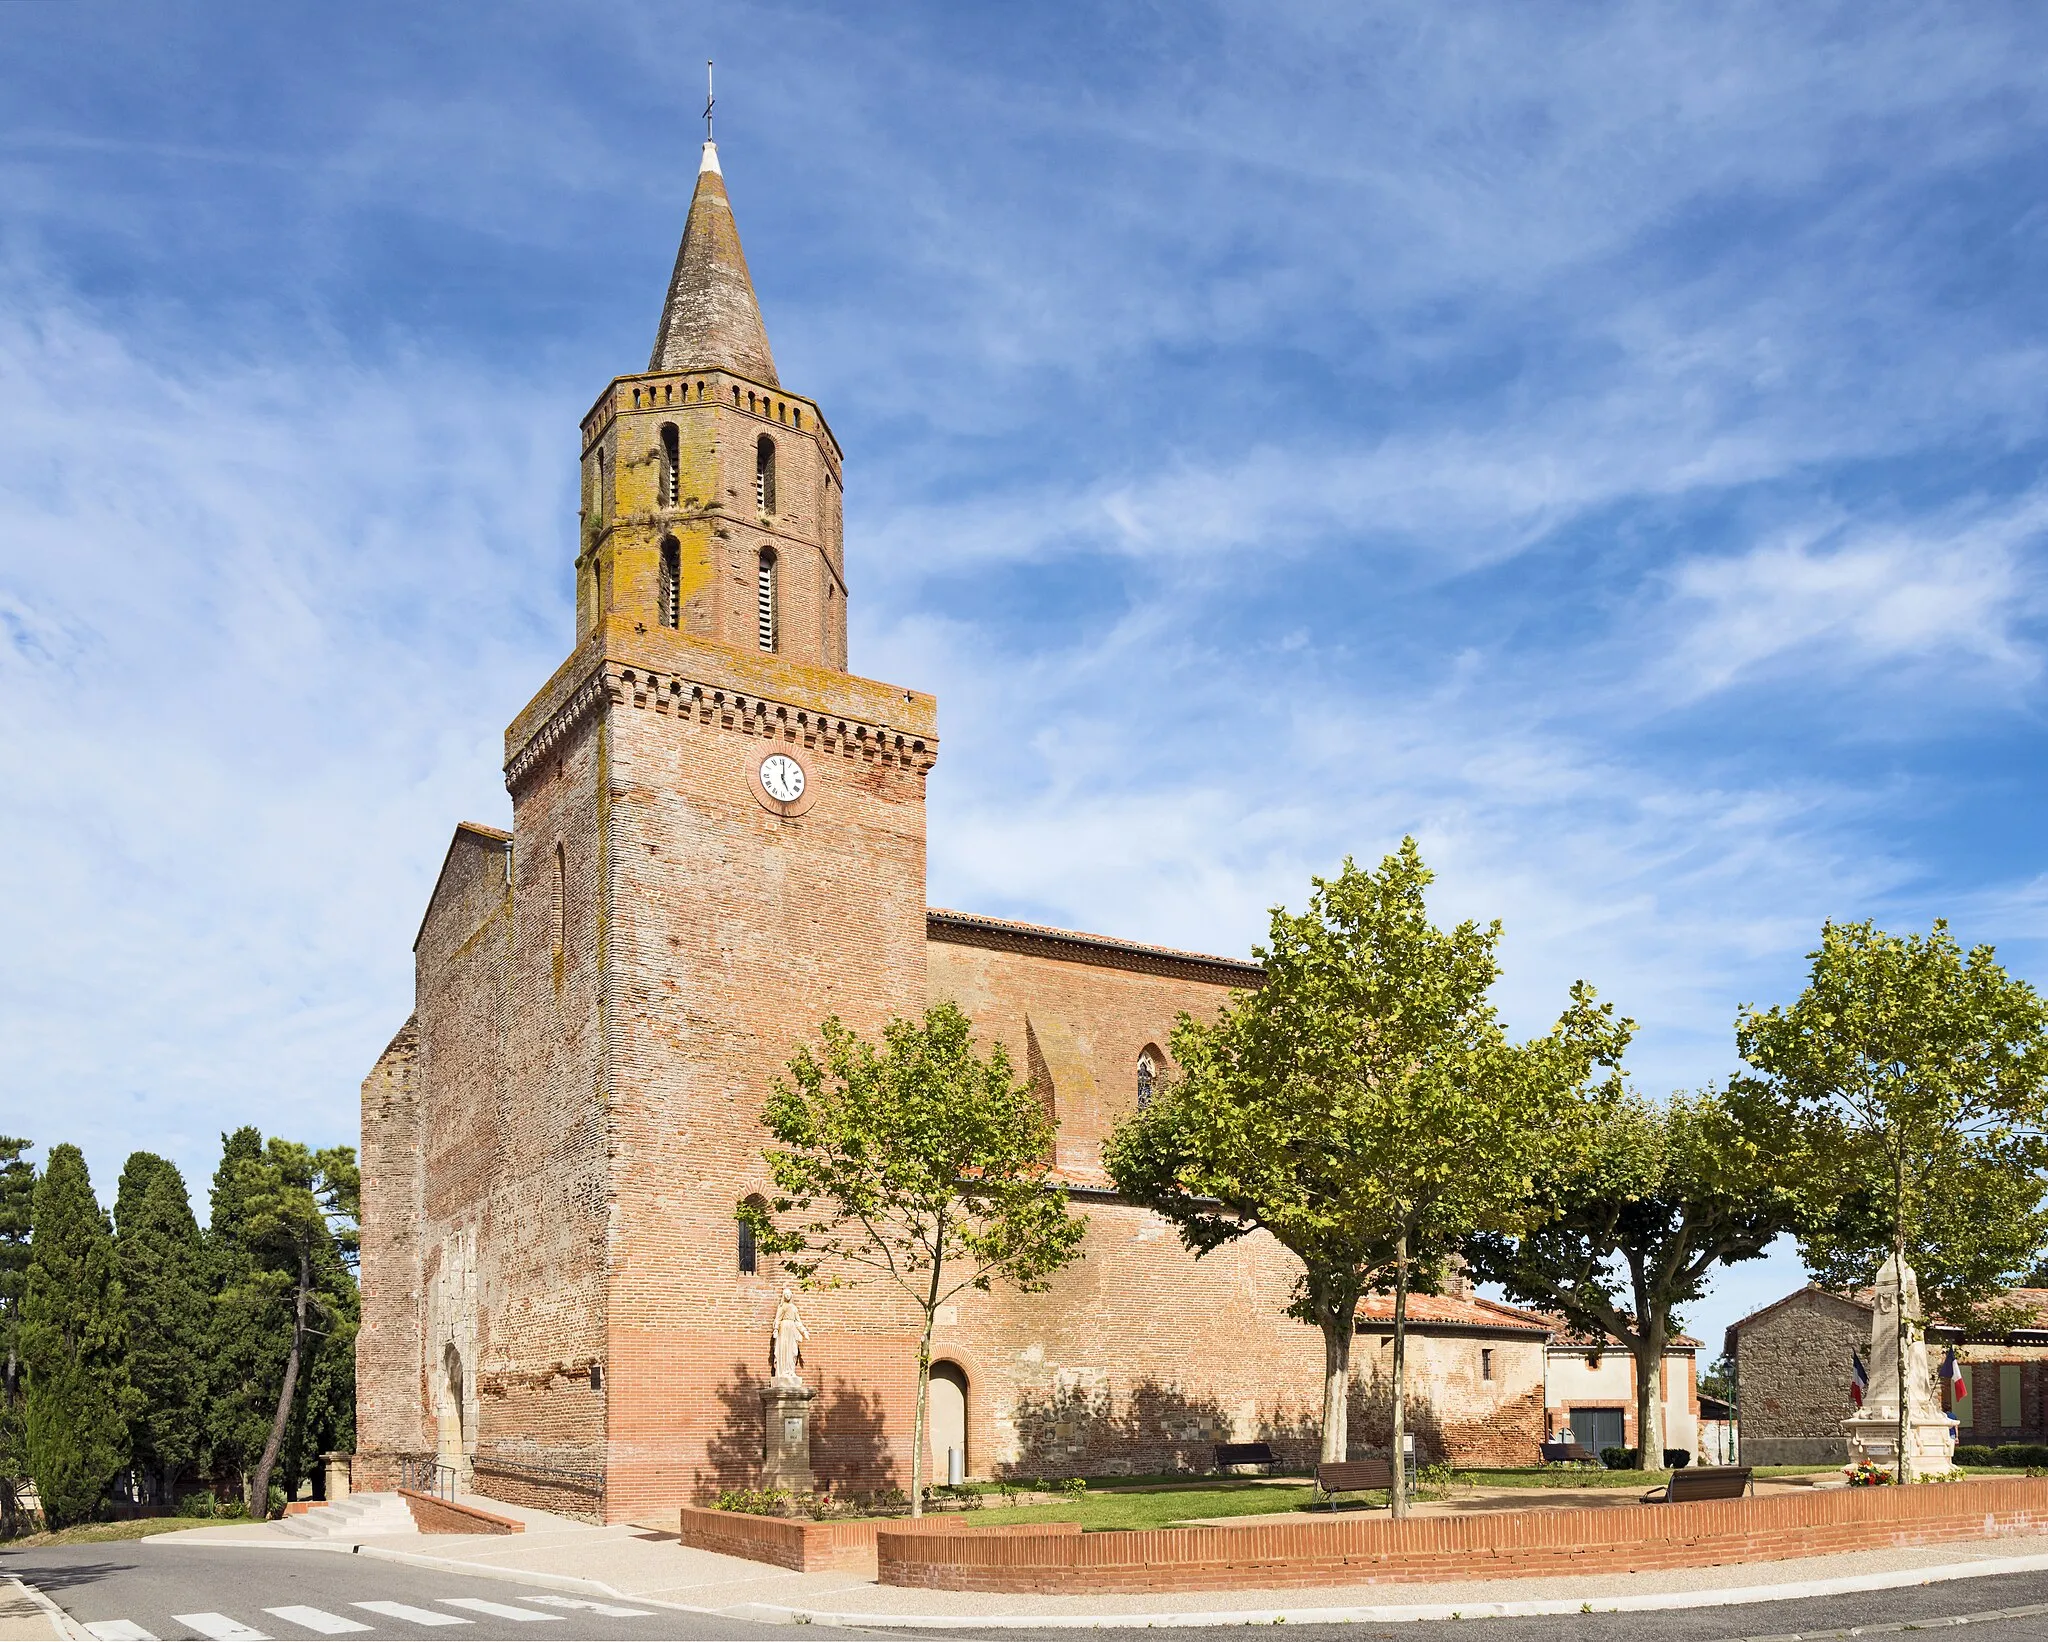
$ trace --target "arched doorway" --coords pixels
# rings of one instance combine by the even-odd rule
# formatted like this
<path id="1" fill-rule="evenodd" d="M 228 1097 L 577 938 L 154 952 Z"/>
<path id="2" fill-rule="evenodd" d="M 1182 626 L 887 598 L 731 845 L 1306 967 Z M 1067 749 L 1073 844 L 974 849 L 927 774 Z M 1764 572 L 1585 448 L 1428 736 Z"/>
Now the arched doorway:
<path id="1" fill-rule="evenodd" d="M 968 1383 L 966 1373 L 954 1362 L 942 1361 L 932 1364 L 928 1391 L 927 1425 L 930 1474 L 934 1483 L 943 1483 L 969 1475 L 968 1432 Z"/>

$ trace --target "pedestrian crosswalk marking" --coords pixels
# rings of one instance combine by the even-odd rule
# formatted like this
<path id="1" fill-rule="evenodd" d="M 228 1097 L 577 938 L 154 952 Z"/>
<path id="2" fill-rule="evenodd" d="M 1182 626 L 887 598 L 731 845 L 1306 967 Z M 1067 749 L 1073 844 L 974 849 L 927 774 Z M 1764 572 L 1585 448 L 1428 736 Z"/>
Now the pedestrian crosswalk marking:
<path id="1" fill-rule="evenodd" d="M 318 1608 L 304 1605 L 288 1605 L 263 1610 L 269 1614 L 293 1624 L 323 1635 L 336 1635 L 371 1630 L 370 1626 Z"/>
<path id="2" fill-rule="evenodd" d="M 123 1619 L 109 1621 L 87 1622 L 85 1628 L 99 1642 L 157 1642 L 151 1633 L 131 1621 Z"/>
<path id="3" fill-rule="evenodd" d="M 458 1607 L 499 1618 L 524 1622 L 538 1621 L 559 1622 L 564 1615 L 541 1612 L 532 1608 L 471 1597 L 439 1599 L 447 1606 Z"/>
<path id="4" fill-rule="evenodd" d="M 644 1617 L 653 1615 L 651 1610 L 580 1598 L 552 1595 L 541 1595 L 530 1598 L 534 1602 L 550 1606 L 586 1611 L 609 1617 Z"/>
<path id="5" fill-rule="evenodd" d="M 414 1624 L 428 1626 L 467 1625 L 473 1621 L 393 1601 L 367 1601 L 350 1604 L 361 1609 Z"/>
<path id="6" fill-rule="evenodd" d="M 271 1642 L 265 1634 L 222 1613 L 211 1611 L 175 1614 L 173 1618 L 215 1642 Z"/>

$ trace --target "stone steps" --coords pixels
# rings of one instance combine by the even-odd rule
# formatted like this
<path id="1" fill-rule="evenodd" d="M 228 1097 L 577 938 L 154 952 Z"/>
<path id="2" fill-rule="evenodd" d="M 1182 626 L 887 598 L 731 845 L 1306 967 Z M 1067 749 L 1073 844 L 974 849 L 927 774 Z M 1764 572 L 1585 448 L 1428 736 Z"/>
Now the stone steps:
<path id="1" fill-rule="evenodd" d="M 286 1518 L 276 1525 L 283 1535 L 310 1540 L 354 1539 L 419 1532 L 406 1500 L 396 1493 L 361 1493 L 337 1503 Z"/>

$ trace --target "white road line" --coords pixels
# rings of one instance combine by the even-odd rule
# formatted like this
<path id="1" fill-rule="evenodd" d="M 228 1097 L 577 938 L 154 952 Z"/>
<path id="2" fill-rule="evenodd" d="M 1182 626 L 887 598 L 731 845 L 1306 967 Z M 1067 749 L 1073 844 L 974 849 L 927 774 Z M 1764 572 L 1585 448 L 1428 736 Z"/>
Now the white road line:
<path id="1" fill-rule="evenodd" d="M 224 1614 L 210 1611 L 172 1615 L 178 1622 L 188 1626 L 216 1642 L 271 1642 L 267 1635 Z"/>
<path id="2" fill-rule="evenodd" d="M 287 1622 L 324 1635 L 335 1635 L 367 1631 L 373 1627 L 305 1604 L 269 1608 L 264 1611 Z"/>
<path id="3" fill-rule="evenodd" d="M 553 1595 L 539 1595 L 531 1598 L 534 1602 L 551 1606 L 591 1612 L 610 1617 L 651 1617 L 654 1611 L 587 1599 Z"/>
<path id="4" fill-rule="evenodd" d="M 502 1619 L 526 1622 L 539 1621 L 558 1622 L 563 1619 L 563 1615 L 542 1612 L 532 1608 L 472 1597 L 439 1599 L 445 1606 L 457 1607 Z"/>
<path id="5" fill-rule="evenodd" d="M 354 1602 L 350 1605 L 387 1617 L 425 1626 L 469 1625 L 469 1620 L 392 1601 Z"/>
<path id="6" fill-rule="evenodd" d="M 109 1621 L 87 1622 L 84 1628 L 100 1642 L 157 1642 L 151 1633 L 131 1621 L 123 1619 Z"/>

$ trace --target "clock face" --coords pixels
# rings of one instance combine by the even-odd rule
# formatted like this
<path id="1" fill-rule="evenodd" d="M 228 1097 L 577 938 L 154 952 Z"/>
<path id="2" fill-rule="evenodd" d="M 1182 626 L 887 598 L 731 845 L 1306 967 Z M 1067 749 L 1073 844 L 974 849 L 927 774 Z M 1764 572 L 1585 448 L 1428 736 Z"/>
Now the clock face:
<path id="1" fill-rule="evenodd" d="M 762 788 L 770 797 L 780 802 L 790 803 L 799 799 L 805 790 L 806 778 L 803 768 L 795 759 L 783 754 L 773 754 L 760 765 L 759 776 Z"/>

